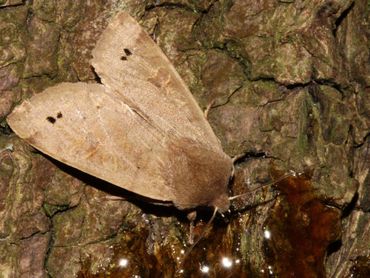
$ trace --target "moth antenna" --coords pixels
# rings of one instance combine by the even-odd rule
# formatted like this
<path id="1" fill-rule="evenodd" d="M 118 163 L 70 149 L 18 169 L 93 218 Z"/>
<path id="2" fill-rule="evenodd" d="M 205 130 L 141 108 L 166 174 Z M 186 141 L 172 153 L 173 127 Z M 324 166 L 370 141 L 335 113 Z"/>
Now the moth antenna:
<path id="1" fill-rule="evenodd" d="M 286 174 L 278 178 L 278 179 L 266 184 L 262 185 L 259 186 L 253 189 L 246 193 L 241 194 L 230 197 L 229 198 L 230 201 L 247 195 L 251 193 L 249 192 L 255 191 L 267 186 L 270 186 L 283 180 L 293 175 L 294 176 L 297 174 L 293 172 L 293 173 Z"/>
<path id="2" fill-rule="evenodd" d="M 218 207 L 215 207 L 211 218 L 210 219 L 207 223 L 204 229 L 200 235 L 195 241 L 188 249 L 185 253 L 183 259 L 185 260 L 188 255 L 189 255 L 192 250 L 199 242 L 204 236 L 206 232 L 215 218 L 216 215 L 218 211 Z"/>

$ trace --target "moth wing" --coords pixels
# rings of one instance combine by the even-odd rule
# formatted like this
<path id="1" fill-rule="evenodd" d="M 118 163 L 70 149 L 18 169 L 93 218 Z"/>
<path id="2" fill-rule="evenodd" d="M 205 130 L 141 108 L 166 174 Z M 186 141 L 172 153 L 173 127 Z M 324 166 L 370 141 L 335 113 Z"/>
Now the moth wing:
<path id="1" fill-rule="evenodd" d="M 149 123 L 126 104 L 108 92 L 105 86 L 98 84 L 76 83 L 61 83 L 42 92 L 25 101 L 8 116 L 7 121 L 16 134 L 44 153 L 68 165 L 141 195 L 158 200 L 169 201 L 174 199 L 171 188 L 166 188 L 161 172 L 165 158 L 164 148 L 165 138 L 161 131 L 155 129 Z"/>
<path id="2" fill-rule="evenodd" d="M 171 63 L 159 47 L 129 14 L 121 12 L 111 21 L 106 29 L 102 34 L 93 51 L 92 63 L 103 84 L 118 92 L 126 102 L 135 104 L 135 109 L 154 122 L 167 133 L 191 139 L 205 145 L 210 149 L 222 151 L 220 143 L 188 88 Z"/>

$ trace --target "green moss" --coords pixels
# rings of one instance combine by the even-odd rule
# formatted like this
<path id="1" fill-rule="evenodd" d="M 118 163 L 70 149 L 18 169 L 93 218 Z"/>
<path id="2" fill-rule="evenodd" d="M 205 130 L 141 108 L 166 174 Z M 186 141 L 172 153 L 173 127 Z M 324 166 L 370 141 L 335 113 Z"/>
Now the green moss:
<path id="1" fill-rule="evenodd" d="M 308 107 L 312 106 L 312 102 L 311 104 L 308 99 L 305 99 L 301 104 L 299 111 L 300 111 L 299 118 L 299 131 L 297 141 L 297 150 L 300 156 L 301 155 L 305 155 L 309 147 L 308 144 L 308 135 L 307 137 L 308 125 L 309 118 L 308 116 L 310 108 Z"/>
<path id="2" fill-rule="evenodd" d="M 43 209 L 45 213 L 48 217 L 51 217 L 57 213 L 63 211 L 67 210 L 70 207 L 67 205 L 55 205 L 44 203 L 43 205 Z"/>
<path id="3" fill-rule="evenodd" d="M 33 6 L 32 5 L 35 14 L 42 19 L 49 22 L 55 20 L 56 8 L 56 3 L 55 1 L 45 0 L 36 0 L 38 1 L 34 1 Z"/>

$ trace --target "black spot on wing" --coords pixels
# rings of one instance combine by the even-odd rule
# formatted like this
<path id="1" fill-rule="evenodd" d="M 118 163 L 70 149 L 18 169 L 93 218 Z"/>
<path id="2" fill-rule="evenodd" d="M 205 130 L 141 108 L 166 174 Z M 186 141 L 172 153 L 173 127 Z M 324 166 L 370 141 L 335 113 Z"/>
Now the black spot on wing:
<path id="1" fill-rule="evenodd" d="M 48 121 L 52 124 L 53 124 L 57 121 L 56 120 L 54 117 L 50 116 L 49 116 L 45 119 Z"/>
<path id="2" fill-rule="evenodd" d="M 127 56 L 131 56 L 132 54 L 132 53 L 129 49 L 125 48 L 124 49 L 125 55 Z"/>
<path id="3" fill-rule="evenodd" d="M 124 48 L 124 55 L 119 58 L 123 61 L 126 61 L 128 58 L 127 57 L 132 55 L 132 53 L 128 48 Z"/>

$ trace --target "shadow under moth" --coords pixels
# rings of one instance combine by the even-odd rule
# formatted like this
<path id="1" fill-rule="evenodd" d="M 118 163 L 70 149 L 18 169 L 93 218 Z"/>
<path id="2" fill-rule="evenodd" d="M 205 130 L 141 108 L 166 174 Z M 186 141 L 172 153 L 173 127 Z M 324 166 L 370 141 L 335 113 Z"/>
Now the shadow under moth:
<path id="1" fill-rule="evenodd" d="M 130 15 L 121 11 L 111 21 L 100 37 L 93 51 L 92 65 L 101 80 L 101 84 L 79 83 L 62 83 L 49 88 L 25 101 L 15 109 L 7 118 L 8 123 L 17 135 L 42 152 L 68 165 L 128 190 L 156 201 L 171 202 L 180 210 L 192 210 L 199 206 L 207 206 L 224 213 L 229 208 L 228 185 L 232 170 L 232 159 L 225 154 L 220 143 L 188 88 L 166 56 L 159 47 Z"/>

